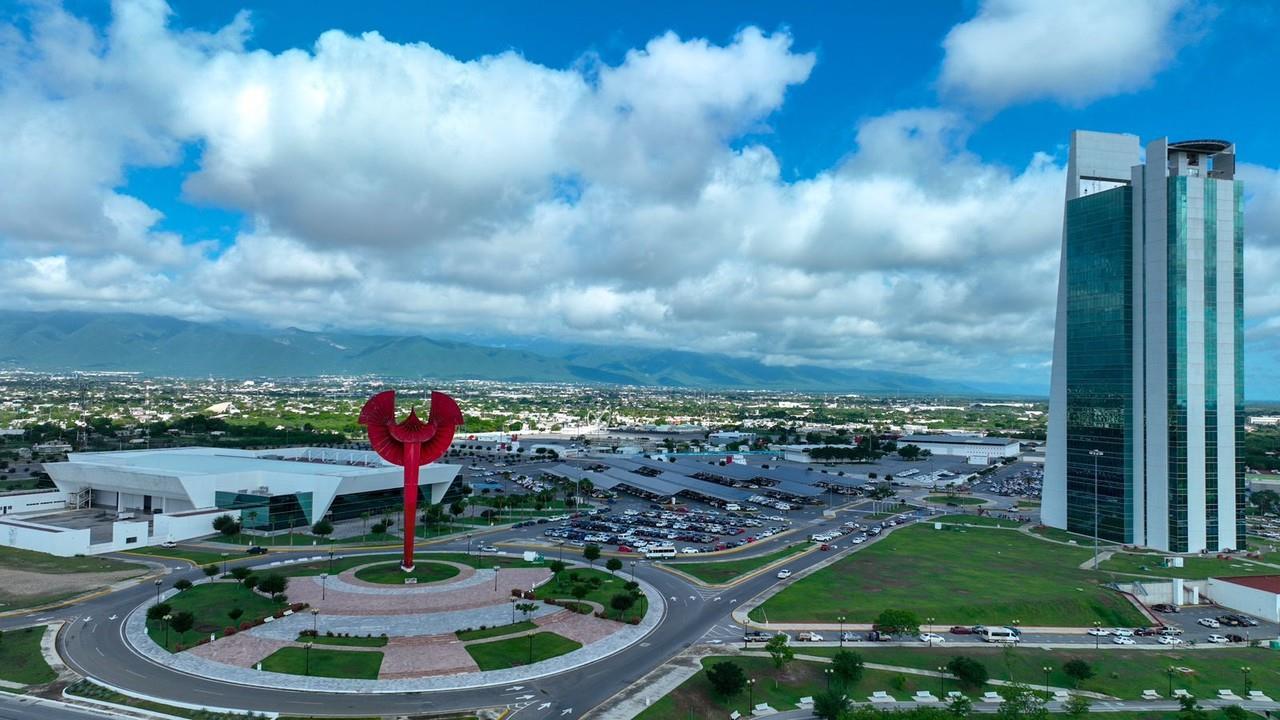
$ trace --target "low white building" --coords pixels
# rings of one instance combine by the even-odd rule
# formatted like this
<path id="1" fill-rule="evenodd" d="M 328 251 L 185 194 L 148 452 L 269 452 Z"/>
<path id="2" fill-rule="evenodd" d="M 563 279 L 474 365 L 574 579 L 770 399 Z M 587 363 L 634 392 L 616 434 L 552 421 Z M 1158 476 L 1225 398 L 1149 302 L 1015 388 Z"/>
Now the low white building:
<path id="1" fill-rule="evenodd" d="M 1214 602 L 1225 607 L 1275 623 L 1280 621 L 1280 575 L 1259 575 L 1261 576 L 1209 578 L 1207 591 L 1208 597 Z"/>
<path id="2" fill-rule="evenodd" d="M 971 462 L 988 462 L 997 459 L 1018 457 L 1020 450 L 1020 441 L 1015 439 L 986 436 L 950 434 L 931 434 L 929 435 L 907 435 L 898 439 L 897 444 L 899 448 L 908 445 L 914 445 L 935 455 L 946 455 L 964 457 Z"/>

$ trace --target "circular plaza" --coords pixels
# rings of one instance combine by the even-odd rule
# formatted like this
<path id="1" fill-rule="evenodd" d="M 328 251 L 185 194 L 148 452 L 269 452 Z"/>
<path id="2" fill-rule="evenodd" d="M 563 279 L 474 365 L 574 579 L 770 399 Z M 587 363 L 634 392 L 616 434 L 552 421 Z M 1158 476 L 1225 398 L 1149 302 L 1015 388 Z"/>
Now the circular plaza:
<path id="1" fill-rule="evenodd" d="M 659 623 L 666 608 L 661 594 L 641 580 L 584 565 L 570 565 L 556 576 L 542 558 L 444 553 L 418 553 L 412 573 L 400 570 L 398 555 L 362 554 L 269 563 L 214 576 L 189 587 L 169 589 L 133 610 L 123 625 L 127 642 L 148 660 L 200 677 L 263 687 L 331 692 L 394 693 L 464 689 L 522 681 L 566 671 L 614 654 L 641 640 Z"/>

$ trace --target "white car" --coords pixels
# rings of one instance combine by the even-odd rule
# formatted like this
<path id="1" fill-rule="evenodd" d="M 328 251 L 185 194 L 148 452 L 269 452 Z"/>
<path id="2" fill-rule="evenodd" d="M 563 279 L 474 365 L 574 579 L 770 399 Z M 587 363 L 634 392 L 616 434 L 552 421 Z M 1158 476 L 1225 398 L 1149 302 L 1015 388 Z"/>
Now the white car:
<path id="1" fill-rule="evenodd" d="M 162 548 L 171 549 L 178 547 L 175 541 L 168 540 L 160 544 Z"/>
<path id="2" fill-rule="evenodd" d="M 784 579 L 788 578 L 792 575 L 792 571 L 788 569 L 782 569 L 777 572 L 777 579 Z"/>
<path id="3" fill-rule="evenodd" d="M 480 552 L 496 553 L 500 551 L 496 546 L 490 545 L 484 545 L 479 548 Z"/>
<path id="4" fill-rule="evenodd" d="M 1134 645 L 1137 643 L 1132 637 L 1118 636 L 1113 639 L 1112 643 L 1119 645 Z"/>
<path id="5" fill-rule="evenodd" d="M 1111 634 L 1120 637 L 1133 637 L 1133 631 L 1128 629 L 1119 628 L 1115 628 L 1111 630 Z"/>
<path id="6" fill-rule="evenodd" d="M 820 634 L 815 632 L 801 632 L 796 637 L 798 641 L 813 642 L 820 642 L 824 641 L 824 637 Z"/>
<path id="7" fill-rule="evenodd" d="M 1205 617 L 1207 618 L 1201 618 L 1196 622 L 1204 627 L 1213 628 L 1219 628 L 1220 624 L 1218 620 L 1211 618 Z"/>
<path id="8" fill-rule="evenodd" d="M 921 633 L 919 637 L 919 641 L 931 644 L 938 644 L 945 643 L 945 638 L 942 636 L 935 633 Z"/>
<path id="9" fill-rule="evenodd" d="M 1211 643 L 1222 644 L 1229 643 L 1228 638 L 1222 635 L 1218 634 L 1212 634 L 1208 636 L 1207 641 Z"/>
<path id="10" fill-rule="evenodd" d="M 1101 637 L 1107 636 L 1111 634 L 1110 630 L 1103 628 L 1092 628 L 1088 630 L 1088 634 L 1092 636 Z"/>
<path id="11" fill-rule="evenodd" d="M 1158 637 L 1158 643 L 1165 645 L 1175 646 L 1183 644 L 1183 639 L 1170 635 L 1162 635 Z"/>
<path id="12" fill-rule="evenodd" d="M 680 552 L 683 554 L 696 554 L 700 552 L 697 548 L 691 547 L 683 547 Z"/>

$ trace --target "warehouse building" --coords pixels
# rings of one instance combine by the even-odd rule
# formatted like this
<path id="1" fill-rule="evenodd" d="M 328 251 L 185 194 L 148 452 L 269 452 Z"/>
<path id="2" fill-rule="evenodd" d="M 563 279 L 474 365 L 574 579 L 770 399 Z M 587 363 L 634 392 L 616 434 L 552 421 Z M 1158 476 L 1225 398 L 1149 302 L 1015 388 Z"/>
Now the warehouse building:
<path id="1" fill-rule="evenodd" d="M 935 455 L 947 455 L 965 457 L 969 462 L 977 464 L 987 464 L 993 461 L 1006 458 L 1018 458 L 1020 451 L 1020 441 L 1015 439 L 987 436 L 948 434 L 932 434 L 930 435 L 909 435 L 901 437 L 897 442 L 899 448 L 908 445 L 914 445 Z"/>

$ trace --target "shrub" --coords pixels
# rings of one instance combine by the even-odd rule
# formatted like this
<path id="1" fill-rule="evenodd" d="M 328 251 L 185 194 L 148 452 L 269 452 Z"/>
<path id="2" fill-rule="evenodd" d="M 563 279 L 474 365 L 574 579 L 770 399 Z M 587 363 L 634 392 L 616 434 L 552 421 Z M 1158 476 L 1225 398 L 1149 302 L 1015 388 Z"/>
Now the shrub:
<path id="1" fill-rule="evenodd" d="M 230 636 L 236 634 L 237 631 L 235 627 L 231 626 L 226 626 L 223 631 L 223 636 Z"/>
<path id="2" fill-rule="evenodd" d="M 241 623 L 239 627 L 239 631 L 246 631 L 250 629 L 254 626 L 252 622 L 247 621 Z"/>

